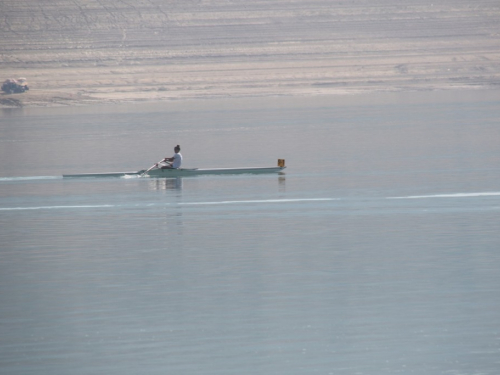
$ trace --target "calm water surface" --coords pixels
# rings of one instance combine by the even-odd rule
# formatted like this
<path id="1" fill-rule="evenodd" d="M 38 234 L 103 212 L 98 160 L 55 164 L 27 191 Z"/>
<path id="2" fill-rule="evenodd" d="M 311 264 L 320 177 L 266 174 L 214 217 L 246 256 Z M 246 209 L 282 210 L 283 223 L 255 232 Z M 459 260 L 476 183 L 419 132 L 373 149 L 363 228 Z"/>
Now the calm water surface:
<path id="1" fill-rule="evenodd" d="M 3 110 L 0 116 L 0 374 L 499 374 L 500 366 L 500 93 L 496 91 L 456 92 L 391 94 L 341 97 L 212 100 L 88 108 Z M 140 170 L 171 154 L 175 145 L 181 144 L 185 167 L 245 167 L 274 165 L 279 157 L 287 160 L 286 174 L 205 176 L 164 180 L 144 178 L 61 179 L 61 174 Z"/>

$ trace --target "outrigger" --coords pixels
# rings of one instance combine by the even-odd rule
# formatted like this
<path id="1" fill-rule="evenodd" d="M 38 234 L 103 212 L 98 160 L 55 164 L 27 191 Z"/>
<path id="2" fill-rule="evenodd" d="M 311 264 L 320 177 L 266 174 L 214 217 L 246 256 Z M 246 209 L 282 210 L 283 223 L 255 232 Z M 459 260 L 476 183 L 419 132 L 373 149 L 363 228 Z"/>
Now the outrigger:
<path id="1" fill-rule="evenodd" d="M 273 173 L 281 172 L 286 168 L 284 159 L 278 159 L 278 166 L 274 167 L 261 167 L 229 168 L 215 168 L 211 169 L 197 168 L 182 168 L 176 169 L 168 168 L 162 169 L 158 162 L 147 170 L 142 170 L 130 172 L 119 172 L 97 173 L 75 174 L 63 174 L 63 178 L 73 178 L 86 177 L 91 178 L 114 177 L 124 177 L 128 176 L 162 178 L 186 177 L 190 176 L 205 175 L 236 174 L 250 174 Z"/>

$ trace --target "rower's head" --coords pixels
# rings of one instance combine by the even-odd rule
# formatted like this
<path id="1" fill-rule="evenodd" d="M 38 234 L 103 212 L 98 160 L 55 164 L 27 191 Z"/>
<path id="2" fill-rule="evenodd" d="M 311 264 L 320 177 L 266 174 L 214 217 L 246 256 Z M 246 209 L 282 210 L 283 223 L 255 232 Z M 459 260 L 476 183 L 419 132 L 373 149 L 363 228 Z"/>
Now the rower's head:
<path id="1" fill-rule="evenodd" d="M 174 149 L 174 150 L 176 153 L 180 152 L 181 149 L 179 145 L 176 145 Z"/>

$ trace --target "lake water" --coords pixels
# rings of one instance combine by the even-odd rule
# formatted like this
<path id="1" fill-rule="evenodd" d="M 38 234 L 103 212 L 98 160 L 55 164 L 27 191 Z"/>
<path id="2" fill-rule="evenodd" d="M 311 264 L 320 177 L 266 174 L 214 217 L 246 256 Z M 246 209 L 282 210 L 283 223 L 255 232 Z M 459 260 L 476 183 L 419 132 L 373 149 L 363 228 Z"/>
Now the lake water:
<path id="1" fill-rule="evenodd" d="M 371 374 L 499 374 L 500 365 L 500 91 L 451 91 L 306 98 L 233 99 L 79 108 L 2 110 L 0 121 L 0 374 L 15 374 Z M 236 167 L 275 166 L 277 158 L 286 158 L 287 167 L 285 174 L 210 176 L 170 179 L 132 178 L 62 179 L 61 174 L 140 170 L 171 154 L 176 143 L 181 145 L 185 167 Z"/>

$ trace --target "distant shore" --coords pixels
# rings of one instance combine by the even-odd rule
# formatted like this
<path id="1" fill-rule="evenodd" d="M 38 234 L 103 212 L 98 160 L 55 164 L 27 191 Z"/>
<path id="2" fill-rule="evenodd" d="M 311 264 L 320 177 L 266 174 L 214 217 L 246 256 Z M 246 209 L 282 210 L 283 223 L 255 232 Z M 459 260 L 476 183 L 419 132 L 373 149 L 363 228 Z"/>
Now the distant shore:
<path id="1" fill-rule="evenodd" d="M 232 94 L 202 93 L 198 95 L 192 94 L 193 95 L 179 93 L 179 95 L 158 95 L 155 93 L 144 93 L 141 95 L 124 94 L 120 92 L 110 92 L 105 95 L 94 96 L 90 95 L 82 95 L 77 93 L 42 90 L 32 90 L 28 92 L 20 94 L 0 94 L 0 108 L 47 107 L 78 106 L 83 106 L 128 103 L 173 101 L 199 99 L 217 99 L 269 97 L 286 96 L 304 97 L 328 95 L 352 95 L 369 93 L 425 91 L 456 90 L 468 90 L 487 89 L 498 90 L 498 87 L 481 86 L 473 87 L 453 87 L 449 86 L 428 88 L 390 88 L 385 86 L 383 87 L 372 87 L 369 89 L 361 89 L 357 88 L 340 90 L 329 90 L 309 92 L 304 90 L 296 93 L 270 92 L 266 93 L 252 92 Z"/>
<path id="2" fill-rule="evenodd" d="M 412 1 L 411 6 L 403 6 L 396 0 L 362 1 L 350 4 L 315 1 L 313 7 L 305 0 L 295 2 L 281 1 L 251 5 L 216 2 L 166 4 L 159 0 L 151 0 L 147 4 L 133 5 L 111 0 L 106 7 L 96 3 L 45 3 L 42 9 L 36 0 L 17 0 L 4 3 L 0 43 L 0 81 L 10 78 L 25 77 L 31 90 L 21 94 L 0 94 L 0 107 L 64 106 L 147 101 L 164 101 L 203 98 L 336 95 L 369 92 L 500 88 L 500 3 L 490 0 L 479 0 L 473 5 L 449 0 L 434 4 L 421 0 Z"/>

